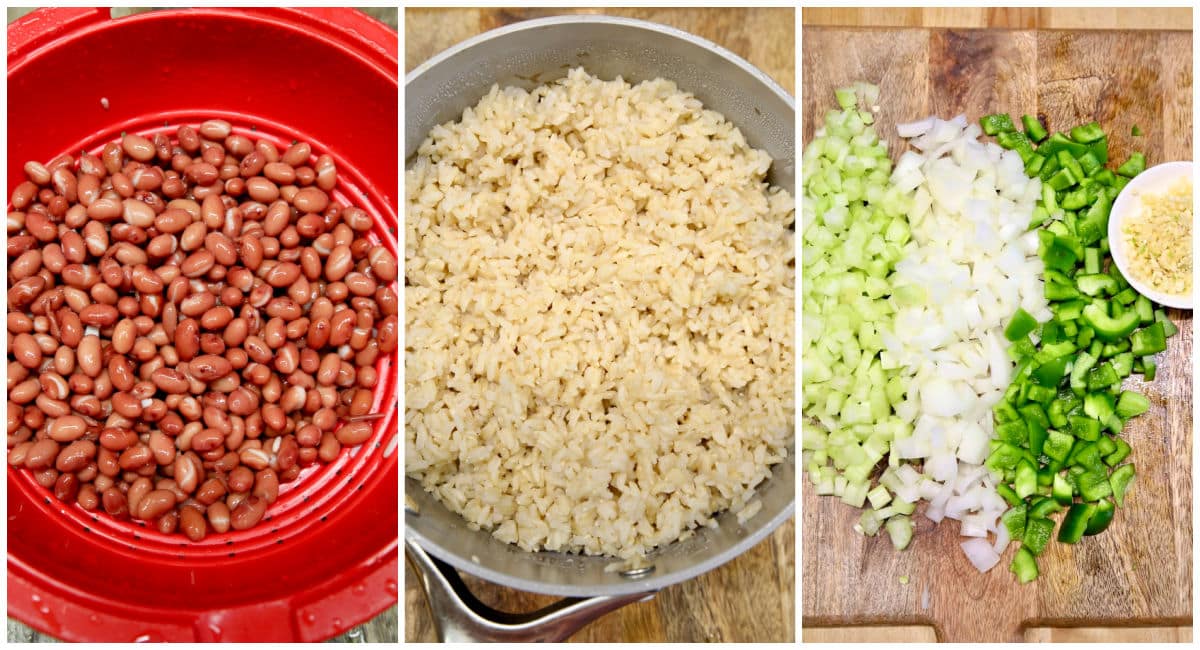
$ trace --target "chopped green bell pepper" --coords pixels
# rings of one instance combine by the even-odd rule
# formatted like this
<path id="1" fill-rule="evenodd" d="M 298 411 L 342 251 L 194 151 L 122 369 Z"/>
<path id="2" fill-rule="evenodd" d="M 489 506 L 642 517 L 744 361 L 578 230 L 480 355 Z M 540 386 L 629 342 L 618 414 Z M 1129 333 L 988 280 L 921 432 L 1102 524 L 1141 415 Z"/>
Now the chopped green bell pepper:
<path id="1" fill-rule="evenodd" d="M 1029 461 L 1022 459 L 1018 464 L 1016 468 L 1016 476 L 1014 484 L 1014 489 L 1018 497 L 1023 499 L 1029 496 L 1035 492 L 1037 486 L 1036 482 L 1037 478 L 1036 469 Z"/>
<path id="2" fill-rule="evenodd" d="M 985 116 L 980 119 L 980 125 L 986 135 L 995 136 L 1002 133 L 1015 131 L 1015 127 L 1009 114 L 993 114 Z"/>
<path id="3" fill-rule="evenodd" d="M 1122 176 L 1129 178 L 1134 177 L 1144 171 L 1146 163 L 1144 155 L 1140 152 L 1133 152 L 1130 156 L 1128 160 L 1117 169 L 1117 173 Z"/>
<path id="4" fill-rule="evenodd" d="M 1098 534 L 1106 529 L 1113 519 L 1115 508 L 1111 501 L 1105 499 L 1096 504 L 1096 509 L 1089 520 L 1084 535 L 1090 536 Z"/>
<path id="5" fill-rule="evenodd" d="M 1048 457 L 1060 461 L 1065 461 L 1074 442 L 1074 438 L 1071 435 L 1050 429 L 1043 447 L 1042 453 Z"/>
<path id="6" fill-rule="evenodd" d="M 1079 491 L 1081 498 L 1085 501 L 1093 502 L 1099 500 L 1112 494 L 1112 487 L 1109 482 L 1107 472 L 1094 470 L 1090 470 L 1078 476 Z"/>
<path id="7" fill-rule="evenodd" d="M 1069 415 L 1070 432 L 1077 438 L 1087 441 L 1095 441 L 1099 439 L 1100 435 L 1101 423 L 1097 420 L 1083 416 Z"/>
<path id="8" fill-rule="evenodd" d="M 1082 317 L 1084 321 L 1096 331 L 1096 336 L 1101 340 L 1109 342 L 1116 341 L 1130 335 L 1137 328 L 1139 321 L 1137 312 L 1126 312 L 1118 317 L 1111 317 L 1100 307 L 1093 303 L 1084 308 Z"/>
<path id="9" fill-rule="evenodd" d="M 1141 414 L 1147 411 L 1150 406 L 1150 400 L 1141 394 L 1136 392 L 1127 390 L 1122 392 L 1119 397 L 1115 409 L 1116 414 L 1123 418 L 1130 418 Z"/>
<path id="10" fill-rule="evenodd" d="M 1033 142 L 1040 142 L 1047 137 L 1047 131 L 1038 119 L 1032 115 L 1027 114 L 1022 116 L 1022 122 L 1027 136 Z"/>
<path id="11" fill-rule="evenodd" d="M 1133 333 L 1130 339 L 1132 353 L 1136 356 L 1143 357 L 1160 352 L 1166 349 L 1166 339 L 1163 321 L 1156 321 L 1150 325 Z M 1137 312 L 1129 312 L 1137 320 Z"/>
<path id="12" fill-rule="evenodd" d="M 1025 338 L 1036 329 L 1038 324 L 1035 318 L 1022 308 L 1018 308 L 1004 332 L 1006 338 L 1010 341 L 1015 341 Z"/>
<path id="13" fill-rule="evenodd" d="M 1043 551 L 1047 543 L 1053 534 L 1055 525 L 1052 520 L 1041 518 L 1029 517 L 1026 523 L 1026 526 L 1022 540 L 1023 547 L 1028 549 L 1033 555 L 1040 555 Z"/>
<path id="14" fill-rule="evenodd" d="M 1077 287 L 1081 293 L 1094 297 L 1100 295 L 1114 295 L 1117 291 L 1117 284 L 1114 278 L 1106 274 L 1096 273 L 1089 273 L 1076 276 L 1075 281 Z"/>
<path id="15" fill-rule="evenodd" d="M 1071 484 L 1061 475 L 1056 473 L 1053 479 L 1053 484 L 1052 495 L 1054 500 L 1061 505 L 1068 506 L 1073 502 L 1073 489 Z"/>
<path id="16" fill-rule="evenodd" d="M 1118 465 L 1122 461 L 1131 453 L 1131 446 L 1124 439 L 1116 438 L 1115 443 L 1117 447 L 1116 450 L 1105 456 L 1104 460 L 1105 464 L 1111 467 Z"/>
<path id="17" fill-rule="evenodd" d="M 1089 144 L 1100 140 L 1105 137 L 1105 133 L 1097 122 L 1092 122 L 1087 124 L 1072 128 L 1070 132 L 1071 139 L 1078 143 Z"/>
<path id="18" fill-rule="evenodd" d="M 1128 488 L 1136 473 L 1135 468 L 1133 464 L 1128 464 L 1116 468 L 1109 477 L 1113 496 L 1118 506 L 1124 507 L 1124 497 Z"/>
<path id="19" fill-rule="evenodd" d="M 1079 542 L 1085 531 L 1089 522 L 1096 510 L 1096 506 L 1092 504 L 1080 503 L 1071 506 L 1064 518 L 1059 530 L 1058 541 L 1064 543 L 1075 544 Z"/>

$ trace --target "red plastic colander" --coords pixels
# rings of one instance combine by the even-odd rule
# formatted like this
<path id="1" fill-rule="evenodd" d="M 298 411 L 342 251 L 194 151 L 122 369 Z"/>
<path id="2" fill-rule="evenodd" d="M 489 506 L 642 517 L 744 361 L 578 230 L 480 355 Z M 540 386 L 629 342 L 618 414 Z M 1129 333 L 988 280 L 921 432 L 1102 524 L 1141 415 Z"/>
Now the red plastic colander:
<path id="1" fill-rule="evenodd" d="M 64 152 L 95 151 L 124 131 L 149 132 L 219 116 L 233 123 L 237 132 L 286 144 L 301 138 L 335 159 L 340 175 L 334 197 L 367 209 L 377 221 L 371 236 L 396 253 L 398 186 L 398 38 L 395 32 L 358 11 L 347 9 L 201 9 L 156 11 L 113 20 L 108 9 L 38 9 L 8 27 L 8 192 L 22 181 L 25 160 L 46 161 Z M 249 641 L 298 642 L 324 640 L 364 621 L 398 601 L 398 375 L 395 355 L 380 360 L 374 410 L 386 414 L 366 445 L 344 451 L 334 464 L 306 469 L 298 481 L 285 485 L 263 522 L 251 530 L 209 535 L 200 544 L 59 502 L 24 470 L 8 470 L 8 615 L 48 634 L 73 641 Z"/>

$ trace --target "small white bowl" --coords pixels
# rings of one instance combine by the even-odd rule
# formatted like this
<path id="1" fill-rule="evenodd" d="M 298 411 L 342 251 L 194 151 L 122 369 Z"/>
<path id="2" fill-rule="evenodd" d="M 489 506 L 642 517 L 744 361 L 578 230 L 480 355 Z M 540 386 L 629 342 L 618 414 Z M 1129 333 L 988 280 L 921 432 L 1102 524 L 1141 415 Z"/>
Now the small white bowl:
<path id="1" fill-rule="evenodd" d="M 1193 310 L 1193 294 L 1175 295 L 1156 291 L 1129 273 L 1124 238 L 1121 227 L 1125 219 L 1139 211 L 1141 194 L 1162 194 L 1168 191 L 1175 182 L 1184 177 L 1194 179 L 1194 163 L 1189 161 L 1163 163 L 1148 169 L 1131 180 L 1116 198 L 1111 209 L 1108 225 L 1108 238 L 1111 257 L 1118 268 L 1134 289 L 1156 303 L 1167 306 L 1187 310 Z"/>

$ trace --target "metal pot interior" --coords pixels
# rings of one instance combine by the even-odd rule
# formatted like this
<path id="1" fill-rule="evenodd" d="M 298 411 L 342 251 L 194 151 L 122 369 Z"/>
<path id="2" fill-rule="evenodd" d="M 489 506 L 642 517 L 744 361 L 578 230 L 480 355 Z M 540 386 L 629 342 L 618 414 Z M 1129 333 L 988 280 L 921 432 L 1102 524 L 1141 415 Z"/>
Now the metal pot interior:
<path id="1" fill-rule="evenodd" d="M 621 77 L 632 83 L 659 77 L 668 78 L 737 125 L 752 146 L 766 150 L 774 160 L 768 180 L 795 195 L 795 106 L 792 98 L 764 74 L 722 48 L 679 30 L 641 21 L 599 16 L 565 16 L 521 23 L 481 35 L 435 57 L 412 72 L 406 80 L 405 158 L 410 158 L 433 126 L 457 119 L 487 93 L 494 83 L 531 89 L 563 76 L 578 65 L 605 79 Z M 437 557 L 470 574 L 516 589 L 565 596 L 614 595 L 656 590 L 706 572 L 743 553 L 793 515 L 795 495 L 795 447 L 789 448 L 790 460 L 775 466 L 771 477 L 756 489 L 763 508 L 742 526 L 730 512 L 718 516 L 719 527 L 699 529 L 691 538 L 657 549 L 647 557 L 654 570 L 627 576 L 605 568 L 617 561 L 613 558 L 546 552 L 532 553 L 493 538 L 487 531 L 470 530 L 463 518 L 445 508 L 414 479 L 406 478 L 406 494 L 417 510 L 406 509 L 406 533 Z"/>

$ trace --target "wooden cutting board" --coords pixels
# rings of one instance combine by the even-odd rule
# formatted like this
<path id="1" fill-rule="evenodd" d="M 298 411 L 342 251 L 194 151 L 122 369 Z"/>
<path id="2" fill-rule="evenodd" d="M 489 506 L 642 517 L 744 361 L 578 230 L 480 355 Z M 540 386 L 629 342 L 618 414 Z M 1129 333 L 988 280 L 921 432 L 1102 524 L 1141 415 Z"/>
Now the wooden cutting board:
<path id="1" fill-rule="evenodd" d="M 1131 386 L 1152 398 L 1152 409 L 1125 427 L 1138 475 L 1127 502 L 1106 532 L 1074 546 L 1052 542 L 1039 562 L 1043 577 L 1031 585 L 1019 585 L 1007 568 L 1016 548 L 1011 544 L 999 566 L 984 576 L 976 572 L 959 549 L 958 523 L 948 520 L 938 527 L 916 515 L 916 534 L 907 552 L 895 552 L 886 534 L 867 539 L 851 530 L 860 512 L 831 497 L 819 497 L 803 482 L 803 626 L 916 625 L 945 641 L 997 641 L 1044 640 L 1054 636 L 1032 631 L 1040 627 L 1190 626 L 1192 606 L 1192 441 L 1191 312 L 1170 312 L 1181 331 L 1161 356 L 1158 378 L 1148 386 Z M 947 118 L 965 112 L 972 121 L 987 113 L 1007 111 L 1017 120 L 1024 113 L 1040 114 L 1052 131 L 1097 119 L 1109 135 L 1110 157 L 1120 163 L 1134 150 L 1144 151 L 1149 164 L 1192 158 L 1192 36 L 1190 32 L 804 28 L 802 42 L 803 142 L 807 143 L 827 110 L 835 107 L 833 89 L 861 79 L 881 85 L 879 126 L 895 158 L 903 149 L 894 124 L 935 114 Z M 1136 123 L 1147 135 L 1134 138 L 1129 132 Z M 1179 637 L 1177 629 L 1157 637 L 1157 641 Z"/>

